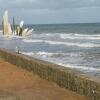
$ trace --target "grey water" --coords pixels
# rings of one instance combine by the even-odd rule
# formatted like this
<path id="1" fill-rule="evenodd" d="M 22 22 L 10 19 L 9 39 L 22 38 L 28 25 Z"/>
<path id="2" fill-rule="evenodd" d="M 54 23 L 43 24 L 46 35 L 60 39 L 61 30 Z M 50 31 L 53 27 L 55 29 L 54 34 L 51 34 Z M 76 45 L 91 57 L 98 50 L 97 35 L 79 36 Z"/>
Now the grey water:
<path id="1" fill-rule="evenodd" d="M 20 52 L 26 55 L 39 59 L 47 61 L 61 65 L 65 66 L 63 67 L 68 67 L 76 70 L 89 75 L 89 74 L 92 75 L 99 77 L 100 77 L 100 23 L 82 23 L 78 24 L 57 24 L 31 25 L 26 25 L 23 27 L 34 28 L 33 34 L 28 37 L 22 38 L 18 37 L 14 37 L 4 38 L 2 35 L 2 31 L 0 33 L 0 48 L 4 48 L 14 50 L 15 52 L 16 48 L 17 47 L 20 51 Z M 2 29 L 2 27 L 0 27 L 1 31 Z"/>

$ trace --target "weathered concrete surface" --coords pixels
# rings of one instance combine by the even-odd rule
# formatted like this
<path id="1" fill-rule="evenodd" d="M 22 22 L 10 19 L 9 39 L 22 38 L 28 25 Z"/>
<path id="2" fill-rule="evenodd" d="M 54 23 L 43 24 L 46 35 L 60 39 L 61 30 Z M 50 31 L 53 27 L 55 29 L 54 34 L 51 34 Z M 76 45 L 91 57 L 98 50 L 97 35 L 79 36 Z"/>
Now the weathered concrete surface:
<path id="1" fill-rule="evenodd" d="M 21 68 L 19 68 L 16 66 L 4 61 L 0 61 L 0 100 L 87 100 L 86 98 L 75 93 L 64 89 L 65 88 L 61 88 L 55 84 L 47 81 L 43 79 L 42 79 L 39 77 L 30 72 L 28 72 L 28 71 Z"/>
<path id="2" fill-rule="evenodd" d="M 46 79 L 47 80 L 51 81 L 59 85 L 60 86 L 75 92 L 79 93 L 79 94 L 87 96 L 91 98 L 90 100 L 100 100 L 100 81 L 96 80 L 93 79 L 80 74 L 70 69 L 62 67 L 63 66 L 59 66 L 55 64 L 53 64 L 39 60 L 30 58 L 30 57 L 25 56 L 21 54 L 19 54 L 9 51 L 2 49 L 0 51 L 0 57 L 4 58 L 5 60 L 22 68 L 26 69 L 31 72 L 36 74 L 42 78 Z"/>

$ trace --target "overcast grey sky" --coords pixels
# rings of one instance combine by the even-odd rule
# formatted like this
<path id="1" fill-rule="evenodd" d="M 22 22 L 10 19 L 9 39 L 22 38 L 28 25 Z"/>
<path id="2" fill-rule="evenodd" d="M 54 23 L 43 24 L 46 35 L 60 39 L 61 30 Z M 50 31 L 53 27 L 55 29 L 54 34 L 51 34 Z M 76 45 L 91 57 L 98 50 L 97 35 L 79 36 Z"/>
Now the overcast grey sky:
<path id="1" fill-rule="evenodd" d="M 19 20 L 23 20 L 26 22 L 24 23 L 35 24 L 40 24 L 63 23 L 80 23 L 96 22 L 100 22 L 100 0 L 0 0 L 0 21 L 2 21 L 2 17 L 5 10 L 7 9 L 9 12 L 9 16 L 11 21 L 12 16 L 16 16 L 15 17 L 17 23 L 21 21 Z"/>

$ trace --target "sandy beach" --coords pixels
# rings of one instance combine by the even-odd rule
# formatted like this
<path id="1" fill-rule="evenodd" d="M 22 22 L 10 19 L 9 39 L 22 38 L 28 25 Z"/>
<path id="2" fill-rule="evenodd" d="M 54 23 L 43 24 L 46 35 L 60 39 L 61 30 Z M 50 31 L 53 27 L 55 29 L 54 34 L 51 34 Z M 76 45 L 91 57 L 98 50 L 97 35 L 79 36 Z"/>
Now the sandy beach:
<path id="1" fill-rule="evenodd" d="M 2 60 L 0 60 L 0 100 L 87 100 L 86 98 L 75 93 L 68 90 L 66 90 L 62 88 L 61 88 L 55 84 L 47 81 L 47 80 L 42 79 L 36 75 L 32 74 L 34 73 L 29 72 L 26 70 L 20 68 L 16 66 Z"/>

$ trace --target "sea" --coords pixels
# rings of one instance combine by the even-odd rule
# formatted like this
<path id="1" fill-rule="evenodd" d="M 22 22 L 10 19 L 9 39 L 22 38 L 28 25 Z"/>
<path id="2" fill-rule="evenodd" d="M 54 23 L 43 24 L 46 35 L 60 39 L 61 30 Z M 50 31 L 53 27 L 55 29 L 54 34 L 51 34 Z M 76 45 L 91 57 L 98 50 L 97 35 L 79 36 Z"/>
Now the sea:
<path id="1" fill-rule="evenodd" d="M 80 23 L 78 24 L 47 24 L 29 25 L 25 25 L 24 28 L 28 27 L 29 29 L 33 28 L 34 30 L 32 34 L 26 37 L 4 37 L 2 34 L 2 28 L 0 25 L 0 48 L 3 48 L 15 51 L 16 53 L 16 49 L 19 50 L 20 53 L 30 56 L 34 58 L 46 61 L 60 65 L 63 65 L 60 67 L 66 67 L 80 72 L 87 75 L 92 75 L 98 77 L 100 77 L 100 23 Z"/>

